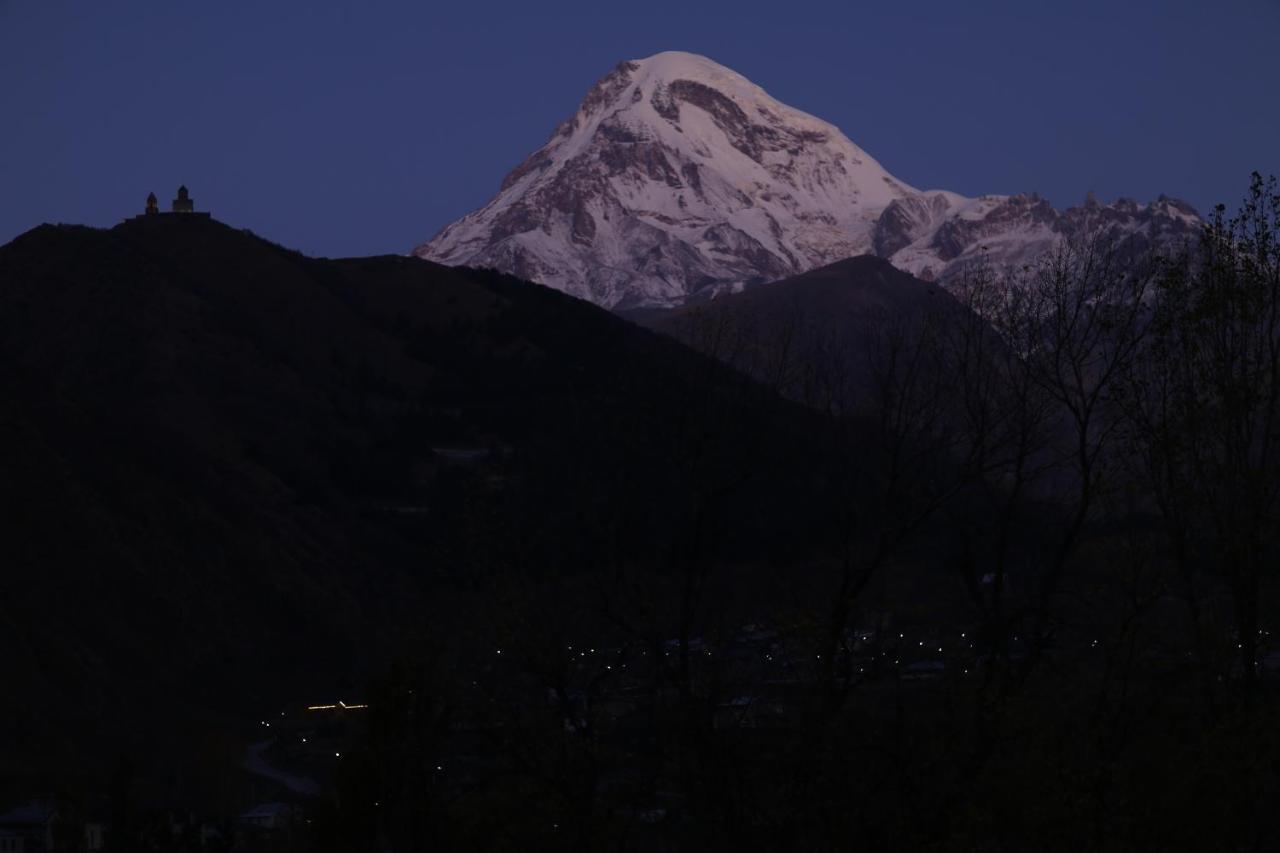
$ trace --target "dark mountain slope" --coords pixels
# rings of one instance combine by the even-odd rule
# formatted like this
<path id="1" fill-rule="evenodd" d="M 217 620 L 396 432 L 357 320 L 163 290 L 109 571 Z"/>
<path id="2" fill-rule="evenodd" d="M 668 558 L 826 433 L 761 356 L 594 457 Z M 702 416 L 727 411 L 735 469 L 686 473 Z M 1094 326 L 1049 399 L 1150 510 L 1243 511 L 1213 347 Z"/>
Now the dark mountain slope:
<path id="1" fill-rule="evenodd" d="M 956 334 L 959 329 L 986 327 L 943 288 L 896 269 L 887 260 L 864 254 L 773 283 L 758 286 L 699 305 L 635 315 L 636 321 L 713 355 L 793 396 L 814 403 L 815 384 L 835 382 L 841 387 L 827 391 L 841 395 L 846 404 L 865 398 L 885 376 L 872 374 L 884 366 L 892 348 L 918 349 L 927 335 Z"/>
<path id="2" fill-rule="evenodd" d="M 242 714 L 355 689 L 426 612 L 491 569 L 517 563 L 529 571 L 591 572 L 618 558 L 660 566 L 683 548 L 697 514 L 698 540 L 714 559 L 795 549 L 807 540 L 809 464 L 797 461 L 807 418 L 721 365 L 587 304 L 495 273 L 455 270 L 401 257 L 330 261 L 307 258 L 214 221 L 165 216 L 104 230 L 43 225 L 0 249 L 0 648 L 11 694 L 28 698 L 0 727 L 11 771 L 61 752 L 67 763 L 88 765 L 86 741 L 127 751 L 127 737 L 159 751 L 167 724 L 201 715 Z M 710 493 L 722 496 L 712 519 L 691 506 Z"/>
<path id="3" fill-rule="evenodd" d="M 868 254 L 846 259 L 790 278 L 727 295 L 716 301 L 718 308 L 785 318 L 793 316 L 797 310 L 805 311 L 808 318 L 823 317 L 834 323 L 846 323 L 852 320 L 861 321 L 877 315 L 910 316 L 927 307 L 928 300 L 955 302 L 940 286 L 921 280 L 892 266 L 888 261 Z M 688 308 L 675 312 L 676 316 L 697 309 Z"/>

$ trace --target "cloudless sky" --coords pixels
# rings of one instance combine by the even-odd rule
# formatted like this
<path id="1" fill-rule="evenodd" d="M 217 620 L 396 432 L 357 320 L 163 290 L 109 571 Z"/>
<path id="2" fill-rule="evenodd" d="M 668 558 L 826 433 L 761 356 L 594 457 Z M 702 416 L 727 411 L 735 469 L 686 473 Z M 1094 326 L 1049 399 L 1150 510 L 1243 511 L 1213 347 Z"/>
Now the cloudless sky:
<path id="1" fill-rule="evenodd" d="M 1251 170 L 1280 173 L 1280 0 L 1055 2 L 722 0 L 541 0 L 351 0 L 219 0 L 215 2 L 0 0 L 0 244 L 44 221 L 108 225 L 140 211 L 149 189 L 166 205 L 181 181 L 216 218 L 313 254 L 333 256 L 407 251 L 493 195 L 505 173 L 546 140 L 594 82 L 618 62 L 672 49 L 701 53 L 740 72 L 779 99 L 835 124 L 899 178 L 922 189 L 945 188 L 969 195 L 1039 191 L 1060 207 L 1079 202 L 1090 189 L 1102 199 L 1178 195 L 1201 209 L 1240 200 Z"/>

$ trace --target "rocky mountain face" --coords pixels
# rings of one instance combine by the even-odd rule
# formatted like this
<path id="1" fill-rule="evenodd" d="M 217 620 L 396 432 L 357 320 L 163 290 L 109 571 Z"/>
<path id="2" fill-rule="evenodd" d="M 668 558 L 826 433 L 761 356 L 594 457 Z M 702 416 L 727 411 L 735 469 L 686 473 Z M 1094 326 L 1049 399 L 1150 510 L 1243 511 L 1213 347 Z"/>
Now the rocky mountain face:
<path id="1" fill-rule="evenodd" d="M 877 221 L 873 238 L 875 254 L 890 260 L 896 267 L 930 281 L 937 280 L 945 285 L 973 261 L 984 260 L 998 267 L 1024 265 L 1064 240 L 1098 236 L 1131 249 L 1174 248 L 1193 238 L 1201 222 L 1194 208 L 1184 202 L 1163 196 L 1148 205 L 1124 198 L 1102 205 L 1090 193 L 1084 204 L 1060 211 L 1035 193 L 1009 196 L 985 196 L 949 205 L 950 195 L 937 193 L 895 201 L 886 208 Z"/>
<path id="2" fill-rule="evenodd" d="M 1124 199 L 1104 206 L 1091 198 L 1082 206 L 1059 212 L 1036 195 L 965 197 L 945 191 L 919 191 L 891 175 L 833 125 L 780 103 L 742 76 L 699 55 L 669 52 L 619 65 L 593 87 L 574 115 L 504 180 L 498 194 L 482 208 L 451 224 L 414 253 L 445 264 L 491 267 L 536 281 L 610 308 L 669 307 L 793 275 L 856 255 L 877 254 L 907 272 L 944 283 L 975 257 L 1018 264 L 1068 236 L 1099 229 L 1156 243 L 1190 236 L 1200 219 L 1188 204 L 1165 198 L 1146 205 Z"/>

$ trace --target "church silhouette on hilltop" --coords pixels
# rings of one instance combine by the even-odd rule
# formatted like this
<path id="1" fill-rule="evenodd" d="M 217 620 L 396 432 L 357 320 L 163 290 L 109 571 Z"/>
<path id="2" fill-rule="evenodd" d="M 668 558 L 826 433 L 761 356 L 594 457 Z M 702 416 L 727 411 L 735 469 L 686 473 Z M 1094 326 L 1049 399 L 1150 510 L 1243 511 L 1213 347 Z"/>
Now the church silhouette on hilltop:
<path id="1" fill-rule="evenodd" d="M 158 200 L 154 192 L 148 194 L 145 207 L 144 214 L 133 218 L 140 219 L 177 214 L 195 216 L 207 218 L 212 214 L 208 212 L 197 212 L 194 208 L 194 201 L 190 196 L 188 188 L 184 184 L 178 188 L 176 197 L 171 202 L 170 210 L 166 212 L 159 211 Z"/>

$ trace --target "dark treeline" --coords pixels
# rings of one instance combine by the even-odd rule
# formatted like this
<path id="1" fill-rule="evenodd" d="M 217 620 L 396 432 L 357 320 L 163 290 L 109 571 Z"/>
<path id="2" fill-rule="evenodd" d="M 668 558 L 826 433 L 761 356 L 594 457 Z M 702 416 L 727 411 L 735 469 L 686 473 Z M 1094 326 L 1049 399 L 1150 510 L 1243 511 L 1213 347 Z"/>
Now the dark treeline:
<path id="1" fill-rule="evenodd" d="M 366 728 L 317 809 L 311 842 L 320 849 L 835 850 L 1271 850 L 1280 843 L 1270 804 L 1280 790 L 1274 607 L 1280 444 L 1280 201 L 1275 182 L 1256 177 L 1239 213 L 1213 212 L 1198 244 L 1171 258 L 1096 239 L 1063 247 L 1022 270 L 973 269 L 949 291 L 921 296 L 911 310 L 759 307 L 730 300 L 681 315 L 671 330 L 686 342 L 756 378 L 739 389 L 771 389 L 806 406 L 805 425 L 785 454 L 773 449 L 780 409 L 767 395 L 726 401 L 723 383 L 673 385 L 679 417 L 645 427 L 670 453 L 669 482 L 627 501 L 629 471 L 609 469 L 607 453 L 559 471 L 575 517 L 554 519 L 522 485 L 543 480 L 525 474 L 488 493 L 463 476 L 458 556 L 470 579 L 429 619 L 375 692 Z M 624 538 L 639 511 L 664 526 L 646 545 Z M 784 480 L 797 490 L 775 505 L 751 490 Z M 609 429 L 574 440 L 616 441 Z"/>

